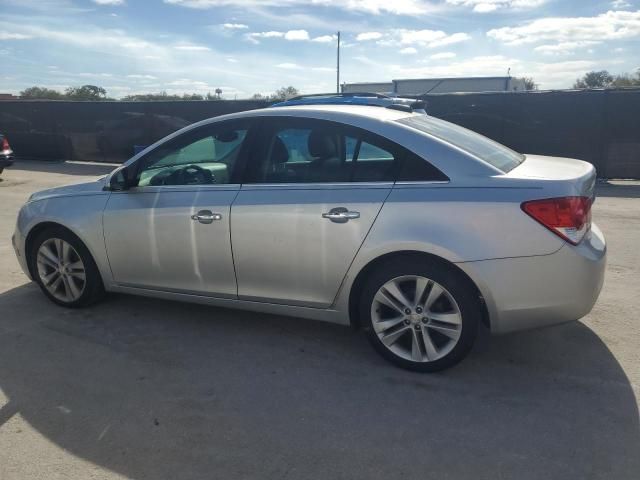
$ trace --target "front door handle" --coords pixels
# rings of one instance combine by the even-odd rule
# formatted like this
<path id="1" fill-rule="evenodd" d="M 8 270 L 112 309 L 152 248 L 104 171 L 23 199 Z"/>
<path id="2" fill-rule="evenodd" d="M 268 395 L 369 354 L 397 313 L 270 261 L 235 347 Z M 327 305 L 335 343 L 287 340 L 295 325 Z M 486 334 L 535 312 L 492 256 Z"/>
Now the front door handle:
<path id="1" fill-rule="evenodd" d="M 197 221 L 203 224 L 210 224 L 214 221 L 223 219 L 221 213 L 214 213 L 209 210 L 199 210 L 198 213 L 191 216 L 191 220 Z"/>
<path id="2" fill-rule="evenodd" d="M 352 219 L 360 218 L 360 212 L 350 211 L 344 207 L 337 207 L 332 209 L 328 212 L 322 214 L 322 218 L 328 219 L 336 223 L 345 223 Z"/>

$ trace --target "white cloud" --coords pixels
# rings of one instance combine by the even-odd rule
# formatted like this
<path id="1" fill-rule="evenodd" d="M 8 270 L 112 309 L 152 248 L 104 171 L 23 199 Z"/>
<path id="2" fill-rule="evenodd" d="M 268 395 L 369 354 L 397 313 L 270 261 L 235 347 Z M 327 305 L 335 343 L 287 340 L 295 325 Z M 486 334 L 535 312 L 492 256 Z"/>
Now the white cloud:
<path id="1" fill-rule="evenodd" d="M 276 65 L 277 68 L 285 69 L 290 70 L 298 70 L 302 68 L 300 65 L 293 63 L 281 63 Z"/>
<path id="2" fill-rule="evenodd" d="M 365 32 L 357 35 L 356 40 L 358 41 L 362 41 L 377 40 L 383 37 L 383 34 L 379 32 Z"/>
<path id="3" fill-rule="evenodd" d="M 363 12 L 373 14 L 379 14 L 388 13 L 400 15 L 421 15 L 442 9 L 431 1 L 425 0 L 395 0 L 391 3 L 387 0 L 344 0 L 340 2 L 333 0 L 164 0 L 165 3 L 198 9 L 205 9 L 221 7 L 235 7 L 243 9 L 265 7 L 289 7 L 314 5 L 337 8 L 343 10 Z"/>
<path id="4" fill-rule="evenodd" d="M 452 52 L 443 52 L 435 54 L 434 54 L 429 57 L 434 60 L 447 59 L 455 58 L 456 57 L 456 53 Z"/>
<path id="5" fill-rule="evenodd" d="M 245 38 L 252 43 L 259 44 L 261 39 L 268 38 L 283 38 L 289 41 L 310 41 L 318 43 L 329 43 L 337 40 L 337 35 L 325 35 L 312 38 L 306 30 L 290 30 L 286 32 L 275 31 L 257 32 L 249 33 L 245 35 Z"/>
<path id="6" fill-rule="evenodd" d="M 419 30 L 395 29 L 385 33 L 383 37 L 377 41 L 378 44 L 388 46 L 419 46 L 429 48 L 434 48 L 466 41 L 472 38 L 467 33 L 460 32 L 449 35 L 443 31 L 425 29 Z"/>
<path id="7" fill-rule="evenodd" d="M 206 89 L 212 87 L 206 82 L 197 80 L 182 78 L 183 79 L 178 79 L 167 83 L 167 85 L 179 87 L 189 87 L 195 90 L 199 90 Z"/>
<path id="8" fill-rule="evenodd" d="M 611 11 L 592 17 L 557 17 L 541 18 L 517 27 L 505 27 L 489 30 L 486 34 L 491 38 L 509 45 L 520 45 L 541 42 L 566 42 L 620 40 L 640 37 L 640 10 L 635 12 L 623 11 Z"/>
<path id="9" fill-rule="evenodd" d="M 126 76 L 128 77 L 127 78 L 143 80 L 152 80 L 157 79 L 157 77 L 152 75 L 142 74 L 130 74 Z"/>
<path id="10" fill-rule="evenodd" d="M 225 23 L 221 25 L 223 29 L 234 30 L 238 30 L 247 29 L 250 27 L 249 26 L 245 24 L 235 23 Z"/>
<path id="11" fill-rule="evenodd" d="M 122 5 L 126 2 L 123 0 L 91 0 L 95 3 L 99 5 L 111 6 L 115 6 Z"/>
<path id="12" fill-rule="evenodd" d="M 470 40 L 472 37 L 465 33 L 454 33 L 454 34 L 443 37 L 437 40 L 431 42 L 428 46 L 431 48 L 433 48 L 450 45 Z"/>
<path id="13" fill-rule="evenodd" d="M 249 41 L 255 44 L 259 44 L 260 43 L 259 39 L 266 38 L 277 38 L 282 37 L 285 35 L 283 32 L 275 31 L 266 31 L 264 32 L 255 32 L 246 34 L 245 38 Z"/>
<path id="14" fill-rule="evenodd" d="M 228 57 L 227 59 L 226 57 L 226 61 L 232 63 L 238 63 L 238 59 L 232 57 Z"/>
<path id="15" fill-rule="evenodd" d="M 324 43 L 329 43 L 337 41 L 337 35 L 322 35 L 324 36 L 319 36 L 312 39 L 313 42 Z"/>
<path id="16" fill-rule="evenodd" d="M 312 71 L 323 72 L 335 72 L 336 70 L 335 68 L 327 67 L 312 67 L 311 69 Z"/>
<path id="17" fill-rule="evenodd" d="M 401 49 L 399 52 L 400 54 L 407 55 L 417 54 L 417 49 L 413 47 L 408 47 Z"/>
<path id="18" fill-rule="evenodd" d="M 305 30 L 289 30 L 284 34 L 284 38 L 287 40 L 294 41 L 300 41 L 309 40 L 310 38 L 308 32 Z"/>
<path id="19" fill-rule="evenodd" d="M 614 0 L 610 3 L 613 8 L 620 9 L 627 8 L 633 6 L 628 1 L 624 0 Z"/>
<path id="20" fill-rule="evenodd" d="M 18 33 L 2 32 L 0 32 L 0 40 L 21 40 L 34 38 L 30 35 L 27 35 Z"/>
<path id="21" fill-rule="evenodd" d="M 475 13 L 487 13 L 502 9 L 512 9 L 516 10 L 537 8 L 544 4 L 548 0 L 446 0 L 446 3 L 455 6 L 463 6 L 471 8 Z"/>
<path id="22" fill-rule="evenodd" d="M 211 49 L 208 47 L 200 45 L 185 44 L 183 45 L 176 45 L 172 48 L 179 50 L 188 51 L 208 51 Z"/>
<path id="23" fill-rule="evenodd" d="M 547 55 L 566 55 L 575 53 L 576 50 L 582 49 L 585 47 L 596 45 L 602 43 L 597 41 L 588 41 L 579 41 L 561 42 L 553 44 L 547 44 L 538 46 L 534 48 L 534 51 Z"/>
<path id="24" fill-rule="evenodd" d="M 113 77 L 113 74 L 109 73 L 97 73 L 83 72 L 81 73 L 77 73 L 76 76 L 86 78 L 108 78 Z"/>

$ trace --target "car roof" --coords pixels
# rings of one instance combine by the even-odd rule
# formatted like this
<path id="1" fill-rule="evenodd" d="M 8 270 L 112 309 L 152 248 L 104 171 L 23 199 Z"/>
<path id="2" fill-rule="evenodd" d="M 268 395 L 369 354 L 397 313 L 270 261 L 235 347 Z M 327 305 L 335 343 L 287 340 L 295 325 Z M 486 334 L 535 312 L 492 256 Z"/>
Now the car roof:
<path id="1" fill-rule="evenodd" d="M 418 114 L 378 106 L 362 105 L 334 104 L 312 105 L 302 105 L 275 107 L 240 112 L 213 118 L 212 120 L 223 120 L 237 118 L 260 116 L 291 116 L 308 117 L 313 118 L 320 114 L 324 117 L 328 114 L 336 118 L 343 117 L 358 117 L 378 120 L 381 121 L 393 121 Z"/>
<path id="2" fill-rule="evenodd" d="M 335 104 L 360 105 L 389 106 L 395 104 L 410 106 L 421 102 L 415 99 L 397 97 L 393 97 L 384 95 L 368 93 L 338 94 L 318 94 L 295 97 L 287 100 L 276 103 L 271 107 L 302 105 L 311 105 L 316 104 L 320 105 Z"/>

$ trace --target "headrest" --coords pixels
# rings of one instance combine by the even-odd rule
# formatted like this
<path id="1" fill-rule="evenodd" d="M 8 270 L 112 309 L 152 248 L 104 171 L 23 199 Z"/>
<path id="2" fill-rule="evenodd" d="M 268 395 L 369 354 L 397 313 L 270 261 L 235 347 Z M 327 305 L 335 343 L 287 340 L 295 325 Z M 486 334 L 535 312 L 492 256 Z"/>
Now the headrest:
<path id="1" fill-rule="evenodd" d="M 271 163 L 274 164 L 286 163 L 289 159 L 289 154 L 287 149 L 282 139 L 276 136 L 274 140 L 274 143 L 272 147 L 271 158 Z"/>
<path id="2" fill-rule="evenodd" d="M 310 134 L 308 140 L 308 149 L 311 156 L 318 158 L 329 158 L 338 156 L 338 147 L 336 141 L 336 136 L 328 132 L 320 130 L 313 130 Z"/>

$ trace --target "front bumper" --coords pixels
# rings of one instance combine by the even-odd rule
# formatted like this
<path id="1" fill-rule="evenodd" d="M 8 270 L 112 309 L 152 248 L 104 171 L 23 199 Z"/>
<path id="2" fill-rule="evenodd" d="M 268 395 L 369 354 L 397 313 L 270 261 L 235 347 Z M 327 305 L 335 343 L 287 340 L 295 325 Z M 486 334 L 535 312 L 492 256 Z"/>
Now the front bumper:
<path id="1" fill-rule="evenodd" d="M 20 213 L 19 216 L 15 231 L 11 238 L 14 251 L 21 268 L 27 277 L 32 278 L 28 266 L 26 255 L 26 238 L 22 233 L 19 226 L 20 224 Z"/>
<path id="2" fill-rule="evenodd" d="M 484 297 L 489 314 L 490 328 L 493 333 L 502 333 L 562 323 L 579 319 L 589 313 L 597 300 L 603 284 L 606 264 L 606 244 L 603 234 L 594 223 L 591 230 L 577 247 L 567 244 L 551 255 L 499 259 L 471 262 L 464 262 L 458 264 L 476 283 Z"/>

